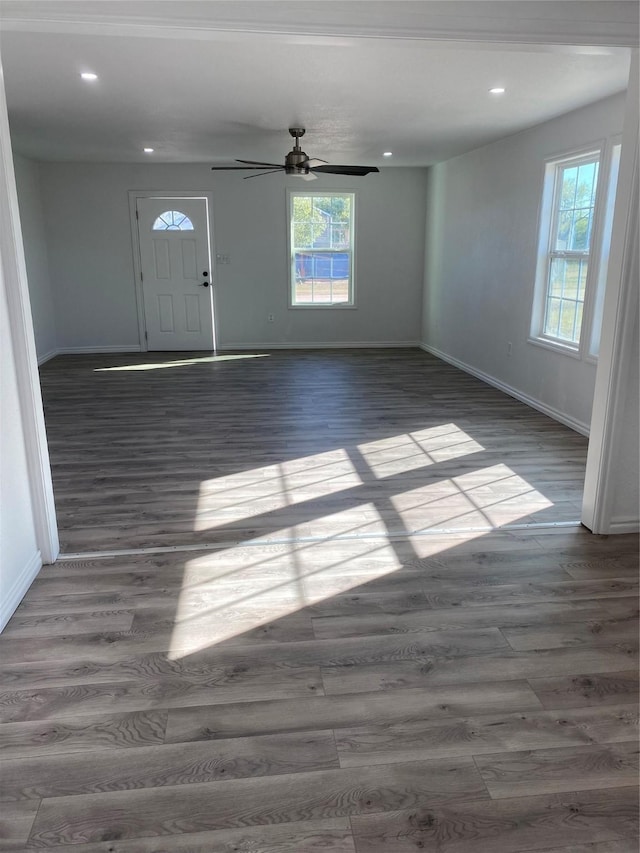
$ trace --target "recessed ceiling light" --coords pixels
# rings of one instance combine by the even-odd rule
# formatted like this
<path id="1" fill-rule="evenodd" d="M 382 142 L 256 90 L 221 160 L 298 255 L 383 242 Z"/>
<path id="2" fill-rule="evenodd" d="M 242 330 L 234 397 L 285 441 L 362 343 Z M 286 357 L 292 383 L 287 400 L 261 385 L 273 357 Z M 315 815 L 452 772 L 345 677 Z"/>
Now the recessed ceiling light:
<path id="1" fill-rule="evenodd" d="M 504 94 L 506 90 L 502 87 L 494 87 L 488 91 L 492 94 Z"/>
<path id="2" fill-rule="evenodd" d="M 154 152 L 154 148 L 148 147 L 146 147 L 143 149 L 144 153 L 152 153 Z"/>
<path id="3" fill-rule="evenodd" d="M 92 72 L 84 72 L 80 75 L 83 80 L 88 81 L 94 81 L 98 79 L 98 75 Z"/>
<path id="4" fill-rule="evenodd" d="M 389 151 L 385 151 L 384 153 L 383 151 L 383 156 L 386 157 L 391 157 L 393 154 L 393 152 Z"/>

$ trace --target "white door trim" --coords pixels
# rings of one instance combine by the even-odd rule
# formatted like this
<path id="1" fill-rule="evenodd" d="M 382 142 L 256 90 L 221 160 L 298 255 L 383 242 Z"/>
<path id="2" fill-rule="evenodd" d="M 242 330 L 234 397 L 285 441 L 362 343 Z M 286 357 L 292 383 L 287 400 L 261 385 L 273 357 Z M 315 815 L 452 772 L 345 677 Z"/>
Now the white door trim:
<path id="1" fill-rule="evenodd" d="M 3 77 L 0 65 L 0 255 L 7 298 L 9 320 L 15 364 L 17 387 L 27 460 L 28 474 L 33 511 L 36 540 L 43 563 L 54 563 L 59 553 L 59 542 L 49 456 L 45 426 L 25 259 Z"/>
<path id="2" fill-rule="evenodd" d="M 619 469 L 619 439 L 623 422 L 635 324 L 638 315 L 639 189 L 639 143 L 638 138 L 639 110 L 638 51 L 632 58 L 627 96 L 619 175 L 605 296 L 600 349 L 595 387 L 582 510 L 582 523 L 594 533 L 605 534 L 619 529 L 613 516 L 615 483 L 614 478 Z M 625 520 L 624 531 L 638 527 L 639 518 Z"/>
<path id="3" fill-rule="evenodd" d="M 155 191 L 147 190 L 130 190 L 128 193 L 134 269 L 134 278 L 140 346 L 140 351 L 144 352 L 148 351 L 145 323 L 144 298 L 142 283 L 142 267 L 139 235 L 136 216 L 137 200 L 141 198 L 206 198 L 208 207 L 209 235 L 208 233 L 211 258 L 210 267 L 210 276 L 213 304 L 213 350 L 217 350 L 217 331 L 216 292 L 216 274 L 213 215 L 213 196 L 211 192 L 162 190 Z"/>

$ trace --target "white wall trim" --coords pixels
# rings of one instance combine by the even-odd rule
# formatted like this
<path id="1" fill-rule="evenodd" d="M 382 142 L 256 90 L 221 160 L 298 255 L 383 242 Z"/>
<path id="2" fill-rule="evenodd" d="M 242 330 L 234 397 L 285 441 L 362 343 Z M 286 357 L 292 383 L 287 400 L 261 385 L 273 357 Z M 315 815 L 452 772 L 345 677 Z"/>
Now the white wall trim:
<path id="1" fill-rule="evenodd" d="M 60 350 L 56 348 L 38 356 L 38 366 L 42 365 L 53 358 L 59 354 Z"/>
<path id="2" fill-rule="evenodd" d="M 621 517 L 612 519 L 609 525 L 609 534 L 621 534 L 630 533 L 632 534 L 640 532 L 640 519 L 636 518 L 630 518 Z"/>
<path id="3" fill-rule="evenodd" d="M 617 451 L 623 421 L 634 329 L 638 311 L 638 254 L 640 250 L 638 231 L 639 177 L 639 143 L 638 139 L 639 107 L 639 57 L 635 50 L 631 63 L 622 146 L 603 314 L 600 351 L 596 376 L 592 417 L 592 432 L 587 459 L 582 516 L 582 523 L 594 533 L 605 534 L 612 531 Z"/>
<path id="4" fill-rule="evenodd" d="M 218 353 L 233 350 L 253 350 L 257 349 L 270 350 L 304 349 L 308 350 L 319 349 L 394 348 L 404 348 L 409 349 L 419 347 L 419 343 L 415 341 L 372 341 L 364 342 L 340 341 L 324 342 L 309 341 L 305 342 L 280 342 L 242 343 L 226 342 L 219 346 Z"/>
<path id="5" fill-rule="evenodd" d="M 490 375 L 422 342 L 419 346 L 422 350 L 483 381 L 512 397 L 585 436 L 589 436 L 589 426 L 544 403 L 543 402 L 520 391 Z"/>
<path id="6" fill-rule="evenodd" d="M 3 597 L 0 603 L 0 632 L 3 630 L 42 567 L 43 563 L 40 551 L 36 551 L 20 571 L 10 589 L 3 591 Z"/>
<path id="7" fill-rule="evenodd" d="M 39 379 L 37 359 L 15 177 L 3 75 L 0 66 L 0 257 L 2 261 L 16 370 L 16 377 L 24 437 L 33 512 L 36 541 L 45 563 L 53 563 L 60 551 L 48 449 Z"/>
<path id="8" fill-rule="evenodd" d="M 56 355 L 85 354 L 131 353 L 136 353 L 142 351 L 139 344 L 134 344 L 130 345 L 101 345 L 91 346 L 69 347 L 62 347 L 57 350 Z"/>

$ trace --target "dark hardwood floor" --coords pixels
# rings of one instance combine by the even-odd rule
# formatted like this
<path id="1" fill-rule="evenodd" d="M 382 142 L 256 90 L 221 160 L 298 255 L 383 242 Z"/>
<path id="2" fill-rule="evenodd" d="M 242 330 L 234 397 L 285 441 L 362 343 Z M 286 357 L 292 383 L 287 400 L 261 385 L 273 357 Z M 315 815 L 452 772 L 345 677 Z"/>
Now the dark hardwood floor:
<path id="1" fill-rule="evenodd" d="M 637 853 L 638 536 L 593 536 L 578 526 L 587 440 L 533 410 L 418 350 L 256 352 L 221 356 L 174 354 L 60 357 L 42 367 L 42 383 L 64 557 L 43 570 L 0 638 L 2 681 L 0 697 L 0 852 L 52 847 L 61 853 L 497 853 Z"/>

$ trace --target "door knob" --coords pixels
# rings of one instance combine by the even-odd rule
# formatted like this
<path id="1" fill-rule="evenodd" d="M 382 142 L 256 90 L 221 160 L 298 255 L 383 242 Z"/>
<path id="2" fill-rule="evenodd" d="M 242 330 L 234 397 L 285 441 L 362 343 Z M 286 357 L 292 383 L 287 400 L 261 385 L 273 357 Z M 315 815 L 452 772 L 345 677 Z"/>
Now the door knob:
<path id="1" fill-rule="evenodd" d="M 205 287 L 209 287 L 210 282 L 206 281 L 202 283 L 201 286 Z"/>

